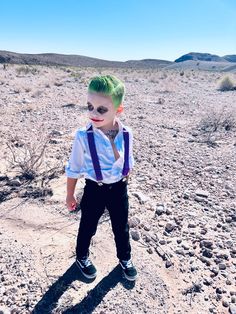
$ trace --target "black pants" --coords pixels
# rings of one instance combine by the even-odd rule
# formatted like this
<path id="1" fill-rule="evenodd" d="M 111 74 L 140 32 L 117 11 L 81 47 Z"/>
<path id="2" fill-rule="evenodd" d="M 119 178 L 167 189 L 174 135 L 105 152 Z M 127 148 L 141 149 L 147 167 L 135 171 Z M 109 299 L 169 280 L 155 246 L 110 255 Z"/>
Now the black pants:
<path id="1" fill-rule="evenodd" d="M 86 257 L 89 255 L 89 248 L 92 236 L 96 233 L 98 222 L 106 207 L 109 213 L 110 217 L 116 245 L 118 259 L 125 260 L 129 260 L 131 256 L 131 250 L 129 238 L 128 211 L 129 205 L 127 191 L 127 181 L 121 181 L 111 184 L 104 184 L 100 187 L 97 183 L 90 180 L 86 179 L 86 183 L 83 196 L 80 204 L 81 208 L 81 217 L 79 230 L 77 239 L 76 254 L 78 259 Z"/>

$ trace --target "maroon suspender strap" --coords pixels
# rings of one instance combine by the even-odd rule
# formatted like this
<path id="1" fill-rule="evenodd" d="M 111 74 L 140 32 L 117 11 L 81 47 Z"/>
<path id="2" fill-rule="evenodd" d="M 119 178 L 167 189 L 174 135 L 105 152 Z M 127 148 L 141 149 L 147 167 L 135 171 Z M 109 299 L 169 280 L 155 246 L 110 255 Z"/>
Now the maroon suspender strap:
<path id="1" fill-rule="evenodd" d="M 100 182 L 104 179 L 103 178 L 100 165 L 95 143 L 92 124 L 87 131 L 88 142 L 89 146 L 90 153 L 92 160 L 93 165 L 97 181 Z M 124 128 L 123 128 L 124 148 L 124 164 L 123 168 L 122 173 L 123 176 L 127 176 L 129 172 L 130 168 L 129 167 L 129 135 L 128 131 Z"/>
<path id="2" fill-rule="evenodd" d="M 88 130 L 87 129 L 88 142 L 93 165 L 97 181 L 102 181 L 103 179 L 103 178 L 99 161 L 95 144 L 94 136 L 93 131 L 93 129 L 92 124 Z"/>
<path id="3" fill-rule="evenodd" d="M 123 129 L 124 146 L 124 163 L 123 170 L 122 172 L 123 176 L 127 176 L 129 172 L 130 168 L 129 167 L 129 135 L 128 131 L 124 128 Z"/>

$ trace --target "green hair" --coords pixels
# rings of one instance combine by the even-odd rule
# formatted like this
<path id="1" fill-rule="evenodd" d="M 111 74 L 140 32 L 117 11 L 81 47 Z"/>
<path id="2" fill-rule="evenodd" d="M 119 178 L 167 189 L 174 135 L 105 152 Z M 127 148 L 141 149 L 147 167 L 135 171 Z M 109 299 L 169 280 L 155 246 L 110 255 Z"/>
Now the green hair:
<path id="1" fill-rule="evenodd" d="M 124 83 L 114 76 L 110 75 L 105 75 L 103 76 L 97 76 L 91 79 L 91 80 L 88 87 L 88 91 L 91 92 L 101 93 L 107 96 L 110 96 L 112 100 L 114 107 L 117 109 L 122 102 L 124 97 L 125 89 Z"/>

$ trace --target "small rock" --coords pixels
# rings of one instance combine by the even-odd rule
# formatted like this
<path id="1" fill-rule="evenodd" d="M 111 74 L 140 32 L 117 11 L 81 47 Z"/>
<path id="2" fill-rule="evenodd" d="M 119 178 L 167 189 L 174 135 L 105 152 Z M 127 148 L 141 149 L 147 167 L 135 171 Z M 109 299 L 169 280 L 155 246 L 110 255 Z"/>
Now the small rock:
<path id="1" fill-rule="evenodd" d="M 8 308 L 1 306 L 0 307 L 0 314 L 10 314 L 10 312 Z"/>
<path id="2" fill-rule="evenodd" d="M 216 301 L 218 301 L 222 300 L 222 295 L 220 294 L 216 294 Z"/>
<path id="3" fill-rule="evenodd" d="M 140 239 L 140 233 L 136 230 L 131 230 L 130 234 L 131 234 L 132 239 L 135 241 L 139 241 Z"/>
<path id="4" fill-rule="evenodd" d="M 14 180 L 10 180 L 8 183 L 9 186 L 21 186 L 22 183 L 21 182 L 19 179 L 12 179 Z"/>
<path id="5" fill-rule="evenodd" d="M 231 223 L 233 221 L 232 217 L 229 216 L 225 218 L 225 220 L 227 223 Z"/>
<path id="6" fill-rule="evenodd" d="M 145 242 L 149 243 L 152 239 L 150 235 L 149 234 L 145 234 L 144 237 L 143 237 Z"/>
<path id="7" fill-rule="evenodd" d="M 144 223 L 143 228 L 145 231 L 150 231 L 151 230 L 151 226 L 147 224 L 145 224 Z"/>
<path id="8" fill-rule="evenodd" d="M 208 198 L 209 194 L 209 192 L 199 189 L 198 188 L 195 192 L 196 195 L 201 197 Z"/>
<path id="9" fill-rule="evenodd" d="M 222 259 L 228 260 L 229 259 L 229 255 L 227 251 L 221 250 L 217 250 L 214 252 L 217 258 Z"/>
<path id="10" fill-rule="evenodd" d="M 206 257 L 202 256 L 199 257 L 199 258 L 202 262 L 208 266 L 212 265 L 211 264 L 211 263 Z"/>
<path id="11" fill-rule="evenodd" d="M 230 304 L 229 307 L 229 313 L 234 314 L 236 314 L 236 305 L 232 304 Z"/>
<path id="12" fill-rule="evenodd" d="M 6 175 L 0 175 L 0 181 L 3 181 L 8 180 L 8 176 Z"/>
<path id="13" fill-rule="evenodd" d="M 140 223 L 140 219 L 137 217 L 133 217 L 129 219 L 129 226 L 130 228 L 134 228 L 137 227 Z"/>
<path id="14" fill-rule="evenodd" d="M 204 247 L 210 249 L 214 248 L 213 247 L 213 241 L 209 240 L 202 240 L 200 243 L 200 247 Z"/>
<path id="15" fill-rule="evenodd" d="M 138 199 L 140 203 L 140 204 L 144 204 L 146 202 L 150 199 L 149 197 L 140 192 L 133 192 L 133 195 L 138 198 Z"/>
<path id="16" fill-rule="evenodd" d="M 196 228 L 198 226 L 196 224 L 191 222 L 191 223 L 188 224 L 188 228 Z"/>
<path id="17" fill-rule="evenodd" d="M 219 265 L 218 266 L 220 270 L 225 270 L 226 268 L 226 267 L 225 263 L 219 263 Z"/>
<path id="18" fill-rule="evenodd" d="M 170 208 L 166 208 L 166 213 L 167 215 L 171 215 L 172 214 L 172 210 Z"/>
<path id="19" fill-rule="evenodd" d="M 218 287 L 216 289 L 216 293 L 218 294 L 222 294 L 223 292 L 222 288 Z"/>
<path id="20" fill-rule="evenodd" d="M 203 284 L 207 286 L 208 286 L 212 285 L 213 281 L 212 279 L 208 278 L 204 278 L 203 280 Z"/>
<path id="21" fill-rule="evenodd" d="M 183 242 L 181 245 L 184 250 L 189 250 L 190 249 L 190 245 L 186 242 Z"/>
<path id="22" fill-rule="evenodd" d="M 165 231 L 169 233 L 173 231 L 177 226 L 176 223 L 172 222 L 168 222 L 165 227 Z"/>
<path id="23" fill-rule="evenodd" d="M 185 252 L 183 249 L 177 249 L 176 248 L 175 253 L 179 255 L 185 256 L 186 253 Z"/>
<path id="24" fill-rule="evenodd" d="M 184 191 L 183 196 L 181 196 L 185 199 L 189 199 L 190 197 L 190 192 L 188 191 Z"/>
<path id="25" fill-rule="evenodd" d="M 222 300 L 222 304 L 224 307 L 228 307 L 229 306 L 229 302 L 225 299 Z"/>
<path id="26" fill-rule="evenodd" d="M 192 272 L 193 272 L 199 269 L 199 267 L 197 266 L 192 265 L 190 269 L 191 271 Z"/>
<path id="27" fill-rule="evenodd" d="M 56 130 L 52 130 L 50 133 L 51 136 L 62 136 L 63 134 L 63 132 Z"/>
<path id="28" fill-rule="evenodd" d="M 156 212 L 157 215 L 159 216 L 165 213 L 166 213 L 166 211 L 164 205 L 157 205 Z"/>
<path id="29" fill-rule="evenodd" d="M 213 256 L 212 251 L 209 249 L 203 249 L 202 254 L 204 256 L 210 258 Z"/>
<path id="30" fill-rule="evenodd" d="M 166 260 L 165 265 L 166 268 L 168 268 L 172 266 L 173 264 L 170 260 Z"/>
<path id="31" fill-rule="evenodd" d="M 205 198 L 199 196 L 195 196 L 194 199 L 195 201 L 200 202 L 205 202 Z"/>
<path id="32" fill-rule="evenodd" d="M 147 251 L 149 254 L 153 254 L 153 249 L 151 247 L 147 249 Z"/>

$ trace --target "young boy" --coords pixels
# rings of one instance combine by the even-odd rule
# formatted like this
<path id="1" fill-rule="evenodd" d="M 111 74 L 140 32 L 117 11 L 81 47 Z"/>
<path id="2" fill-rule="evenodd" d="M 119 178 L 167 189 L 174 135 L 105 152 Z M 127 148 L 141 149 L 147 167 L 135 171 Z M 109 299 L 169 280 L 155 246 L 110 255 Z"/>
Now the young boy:
<path id="1" fill-rule="evenodd" d="M 76 264 L 86 278 L 96 278 L 97 270 L 89 258 L 89 248 L 92 236 L 96 233 L 98 222 L 106 207 L 109 213 L 110 217 L 116 245 L 117 255 L 125 277 L 129 280 L 135 280 L 137 276 L 137 272 L 131 260 L 131 250 L 129 236 L 128 211 L 127 178 L 134 164 L 132 149 L 132 142 L 133 138 L 131 130 L 120 122 L 118 115 L 123 111 L 124 84 L 114 76 L 107 75 L 95 77 L 91 80 L 88 88 L 87 103 L 90 123 L 85 127 L 78 130 L 76 134 L 72 149 L 71 155 L 66 167 L 67 183 L 67 195 L 66 202 L 69 210 L 74 210 L 76 207 L 76 200 L 74 194 L 77 179 L 81 177 L 85 177 L 85 184 L 84 193 L 80 202 L 81 214 L 80 226 L 77 238 L 76 253 Z"/>

